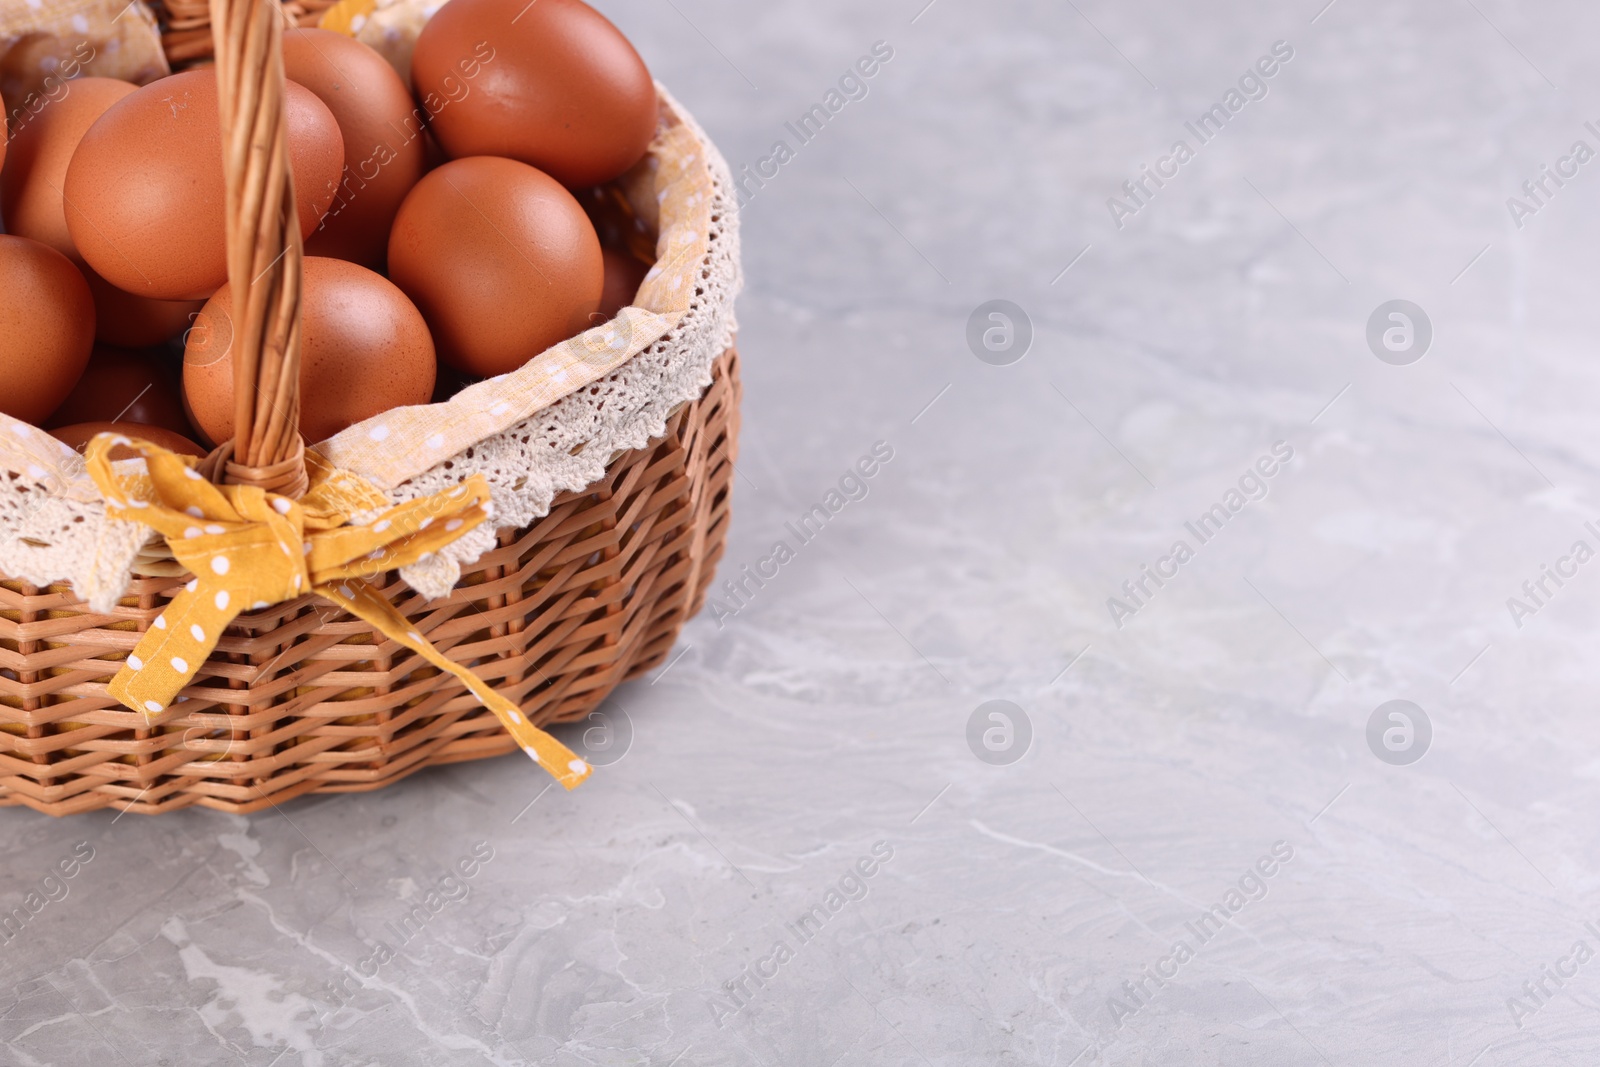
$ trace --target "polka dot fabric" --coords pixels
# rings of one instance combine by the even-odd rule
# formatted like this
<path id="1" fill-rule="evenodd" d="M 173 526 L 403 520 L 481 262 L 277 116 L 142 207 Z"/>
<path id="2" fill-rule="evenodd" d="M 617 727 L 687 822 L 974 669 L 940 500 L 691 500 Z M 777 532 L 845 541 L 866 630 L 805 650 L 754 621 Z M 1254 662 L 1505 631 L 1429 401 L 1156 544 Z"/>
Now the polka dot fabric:
<path id="1" fill-rule="evenodd" d="M 0 0 L 0 57 L 19 47 L 16 58 L 7 57 L 8 106 L 22 122 L 22 105 L 29 104 L 28 112 L 35 113 L 42 100 L 54 99 L 60 90 L 45 84 L 51 74 L 63 81 L 82 75 L 108 77 L 143 84 L 170 73 L 155 15 L 146 5 L 120 0 Z M 53 64 L 30 64 L 20 58 L 43 45 L 54 58 Z M 36 95 L 41 101 L 31 101 L 30 94 Z"/>
<path id="2" fill-rule="evenodd" d="M 331 467 L 314 454 L 307 454 L 312 487 L 299 502 L 255 487 L 211 485 L 192 466 L 193 460 L 139 440 L 104 433 L 89 444 L 87 468 L 104 495 L 110 517 L 145 525 L 164 535 L 176 560 L 194 576 L 142 638 L 108 687 L 114 698 L 152 719 L 166 710 L 203 665 L 230 623 L 242 612 L 263 609 L 311 592 L 326 598 L 459 680 L 493 713 L 524 751 L 569 791 L 587 778 L 592 769 L 551 736 L 529 723 L 519 708 L 466 669 L 445 657 L 367 582 L 389 570 L 424 560 L 493 516 L 487 484 L 477 475 L 456 488 L 382 510 L 369 525 L 349 525 L 350 513 L 385 507 L 386 498 L 360 479 Z M 115 469 L 108 454 L 119 443 L 143 455 L 144 471 L 125 463 Z"/>

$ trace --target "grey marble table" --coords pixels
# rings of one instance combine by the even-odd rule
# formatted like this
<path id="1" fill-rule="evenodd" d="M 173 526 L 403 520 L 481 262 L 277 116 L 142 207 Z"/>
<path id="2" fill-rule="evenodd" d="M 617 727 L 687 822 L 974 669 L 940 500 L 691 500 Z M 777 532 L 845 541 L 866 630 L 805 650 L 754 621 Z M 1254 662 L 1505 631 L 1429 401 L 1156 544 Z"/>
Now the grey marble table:
<path id="1" fill-rule="evenodd" d="M 0 813 L 0 908 L 13 908 L 66 864 L 56 897 L 0 948 L 4 1064 L 649 1065 L 1588 1065 L 1600 1054 L 1600 738 L 1592 635 L 1600 621 L 1599 473 L 1600 161 L 1599 9 L 1506 0 L 1053 3 L 622 0 L 602 5 L 751 178 L 744 217 L 746 418 L 727 575 L 767 571 L 691 623 L 671 664 L 616 695 L 608 765 L 578 793 L 549 792 L 521 757 L 431 771 L 374 795 L 307 799 L 251 818 L 193 811 L 157 818 Z M 829 520 L 803 539 L 789 528 L 820 503 Z M 841 81 L 882 41 L 872 77 Z"/>

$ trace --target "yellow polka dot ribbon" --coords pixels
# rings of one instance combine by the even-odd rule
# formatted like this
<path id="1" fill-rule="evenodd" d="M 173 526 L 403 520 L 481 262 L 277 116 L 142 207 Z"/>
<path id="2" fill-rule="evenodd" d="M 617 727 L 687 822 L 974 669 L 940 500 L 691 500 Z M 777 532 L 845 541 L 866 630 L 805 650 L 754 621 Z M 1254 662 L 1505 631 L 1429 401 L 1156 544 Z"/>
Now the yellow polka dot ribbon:
<path id="1" fill-rule="evenodd" d="M 467 669 L 444 656 L 366 580 L 424 559 L 493 516 L 486 481 L 477 474 L 457 488 L 388 508 L 367 526 L 347 525 L 350 512 L 376 510 L 389 502 L 369 484 L 306 453 L 311 488 L 298 502 L 256 487 L 212 485 L 193 468 L 193 461 L 148 442 L 102 433 L 89 444 L 86 466 L 104 496 L 109 517 L 148 525 L 164 536 L 174 557 L 194 576 L 142 638 L 108 688 L 113 697 L 150 719 L 167 709 L 215 648 L 226 627 L 242 612 L 262 610 L 307 593 L 319 594 L 458 679 L 496 716 L 525 752 L 569 791 L 586 780 L 592 769 L 563 744 L 529 722 L 519 708 Z M 145 472 L 117 473 L 109 456 L 116 445 L 125 445 L 145 457 Z"/>

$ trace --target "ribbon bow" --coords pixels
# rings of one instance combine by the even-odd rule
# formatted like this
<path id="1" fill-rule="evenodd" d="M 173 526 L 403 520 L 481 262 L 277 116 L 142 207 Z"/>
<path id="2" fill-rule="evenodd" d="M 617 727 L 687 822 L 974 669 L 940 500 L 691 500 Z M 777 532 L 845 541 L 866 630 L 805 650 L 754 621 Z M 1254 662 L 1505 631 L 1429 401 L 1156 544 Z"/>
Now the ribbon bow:
<path id="1" fill-rule="evenodd" d="M 113 434 L 99 434 L 88 446 L 87 467 L 105 498 L 109 517 L 146 524 L 164 535 L 174 557 L 194 576 L 145 634 L 107 688 L 116 699 L 150 719 L 165 710 L 200 669 L 229 624 L 243 611 L 257 611 L 314 591 L 460 680 L 498 719 L 528 755 L 570 791 L 587 778 L 592 769 L 563 744 L 530 723 L 517 706 L 437 650 L 366 579 L 425 559 L 493 516 L 486 481 L 477 474 L 457 488 L 392 507 L 366 526 L 347 525 L 350 512 L 381 507 L 389 502 L 367 483 L 329 467 L 311 452 L 306 453 L 311 489 L 298 501 L 251 486 L 215 486 L 203 478 L 187 459 L 153 444 Z M 142 454 L 148 474 L 117 474 L 109 455 L 118 444 Z"/>

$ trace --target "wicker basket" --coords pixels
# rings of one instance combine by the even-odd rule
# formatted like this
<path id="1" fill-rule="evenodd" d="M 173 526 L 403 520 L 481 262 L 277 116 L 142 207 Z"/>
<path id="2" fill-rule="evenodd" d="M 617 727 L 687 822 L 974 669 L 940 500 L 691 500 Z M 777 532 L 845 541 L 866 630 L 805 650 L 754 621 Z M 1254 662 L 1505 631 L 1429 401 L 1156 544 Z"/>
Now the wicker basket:
<path id="1" fill-rule="evenodd" d="M 96 613 L 65 584 L 41 588 L 0 576 L 0 805 L 24 805 L 56 816 L 104 808 L 155 814 L 196 804 L 236 813 L 251 812 L 306 793 L 374 790 L 429 765 L 501 755 L 517 747 L 496 718 L 453 677 L 326 600 L 308 595 L 238 617 L 173 708 L 152 723 L 111 696 L 106 685 L 189 576 L 136 577 L 112 613 Z M 599 483 L 557 497 L 547 515 L 526 528 L 498 530 L 498 547 L 481 558 L 448 598 L 427 601 L 390 572 L 371 581 L 418 633 L 516 704 L 534 725 L 577 720 L 596 708 L 617 685 L 663 662 L 683 623 L 700 608 L 725 541 L 740 399 L 737 356 L 731 349 L 715 361 L 710 388 L 672 414 L 663 438 L 613 457 Z M 241 433 L 203 466 L 215 481 L 261 485 L 293 497 L 306 482 L 298 433 L 298 330 L 283 328 L 298 317 L 299 236 L 292 223 L 272 229 L 274 199 L 288 190 L 284 173 L 250 173 L 273 164 L 272 153 L 248 153 L 246 145 L 230 155 L 229 275 L 265 293 L 254 330 L 242 319 L 234 349 L 235 381 L 255 384 L 254 417 L 235 418 Z M 219 76 L 236 84 L 231 121 L 269 125 L 283 81 L 239 77 L 238 56 L 277 55 L 277 0 L 216 0 Z M 267 189 L 256 204 L 234 189 Z"/>

